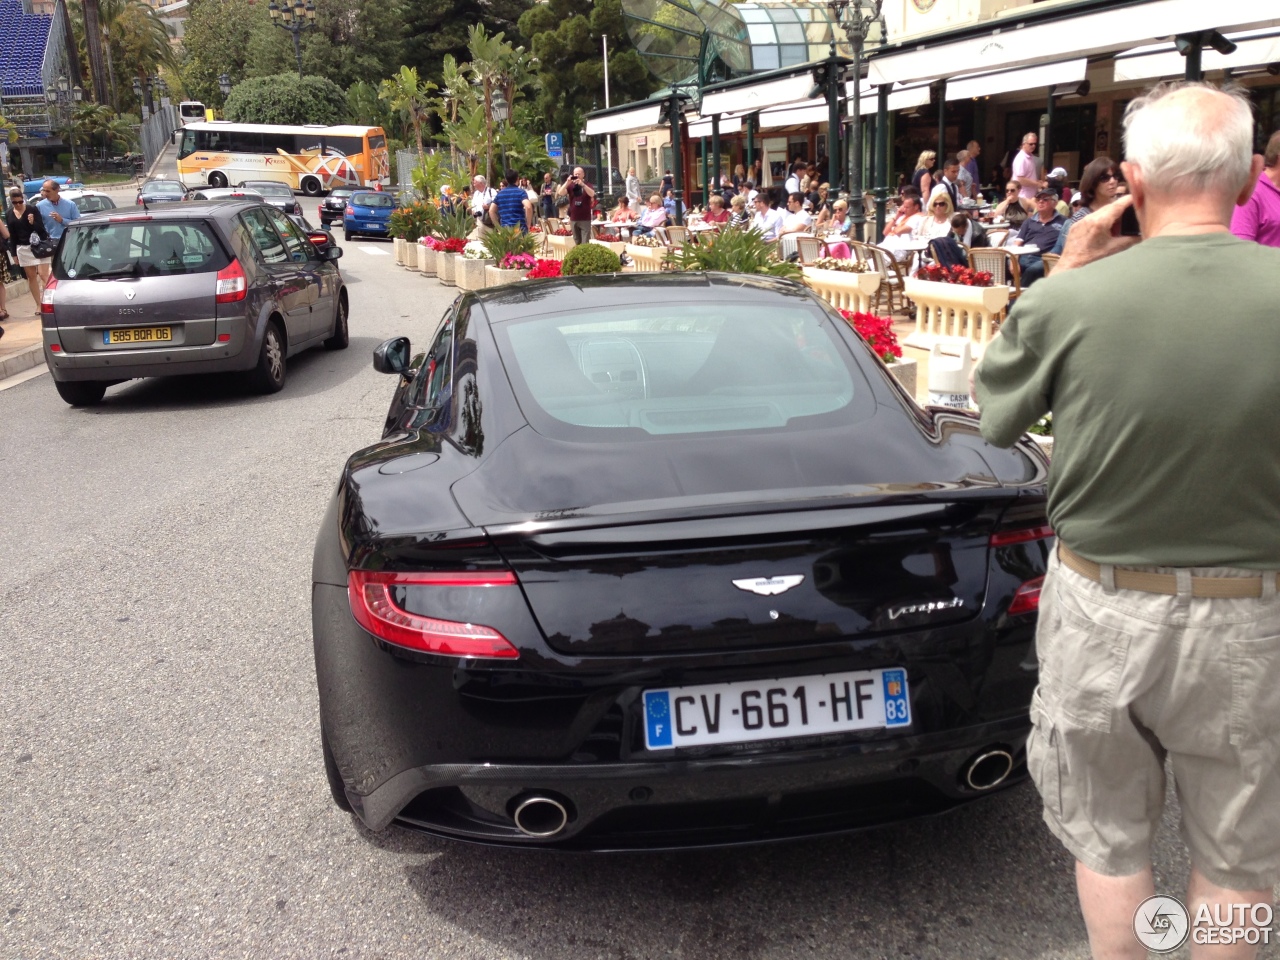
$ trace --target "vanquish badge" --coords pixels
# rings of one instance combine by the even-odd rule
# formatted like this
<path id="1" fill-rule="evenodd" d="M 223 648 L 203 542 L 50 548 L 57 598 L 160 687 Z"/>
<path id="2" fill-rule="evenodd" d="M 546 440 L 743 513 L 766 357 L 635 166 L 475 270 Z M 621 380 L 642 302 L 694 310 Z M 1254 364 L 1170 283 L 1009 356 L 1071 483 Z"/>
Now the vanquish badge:
<path id="1" fill-rule="evenodd" d="M 888 619 L 894 620 L 904 615 L 913 614 L 927 614 L 956 608 L 964 606 L 964 600 L 960 598 L 952 598 L 951 600 L 939 601 L 934 601 L 918 604 L 907 605 L 891 608 L 888 613 Z"/>
<path id="2" fill-rule="evenodd" d="M 785 576 L 740 579 L 731 581 L 737 588 L 763 596 L 774 596 L 785 592 L 800 584 L 804 579 L 804 575 L 783 575 Z"/>

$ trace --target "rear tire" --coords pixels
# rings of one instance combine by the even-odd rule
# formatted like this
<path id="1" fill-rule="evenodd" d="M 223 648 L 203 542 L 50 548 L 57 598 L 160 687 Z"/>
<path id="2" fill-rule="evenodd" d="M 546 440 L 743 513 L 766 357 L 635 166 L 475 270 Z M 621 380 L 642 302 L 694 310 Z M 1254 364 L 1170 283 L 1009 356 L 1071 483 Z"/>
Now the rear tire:
<path id="1" fill-rule="evenodd" d="M 322 192 L 322 187 L 319 179 L 313 176 L 303 177 L 301 184 L 301 188 L 305 196 L 319 196 Z"/>
<path id="2" fill-rule="evenodd" d="M 250 373 L 250 381 L 254 389 L 265 394 L 275 393 L 283 388 L 286 377 L 286 369 L 285 342 L 278 321 L 269 322 L 265 333 L 257 365 Z"/>
<path id="3" fill-rule="evenodd" d="M 103 398 L 107 384 L 99 381 L 73 381 L 65 382 L 55 381 L 55 387 L 60 396 L 65 402 L 74 407 L 91 406 L 98 404 Z"/>
<path id="4" fill-rule="evenodd" d="M 328 739 L 322 727 L 321 730 L 321 743 L 326 776 L 331 794 L 336 806 L 348 813 L 352 813 L 353 809 L 345 793 L 345 787 L 331 750 Z"/>
<path id="5" fill-rule="evenodd" d="M 208 180 L 211 187 L 218 188 L 225 188 L 228 184 L 227 177 L 222 173 L 215 171 L 209 175 Z"/>
<path id="6" fill-rule="evenodd" d="M 335 312 L 334 333 L 322 343 L 327 350 L 338 350 L 345 349 L 349 346 L 348 310 L 345 302 L 339 299 Z"/>

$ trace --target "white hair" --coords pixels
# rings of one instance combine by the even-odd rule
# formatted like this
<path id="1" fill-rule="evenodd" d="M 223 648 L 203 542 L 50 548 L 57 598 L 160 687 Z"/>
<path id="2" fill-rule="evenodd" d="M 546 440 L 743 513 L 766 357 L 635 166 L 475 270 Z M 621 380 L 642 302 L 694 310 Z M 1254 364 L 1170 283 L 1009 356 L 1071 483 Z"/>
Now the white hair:
<path id="1" fill-rule="evenodd" d="M 1243 188 L 1250 175 L 1253 148 L 1253 121 L 1250 101 L 1237 89 L 1222 90 L 1208 84 L 1179 82 L 1159 85 L 1127 106 L 1124 118 L 1126 160 L 1139 166 L 1149 187 L 1161 190 L 1209 190 L 1235 193 Z"/>

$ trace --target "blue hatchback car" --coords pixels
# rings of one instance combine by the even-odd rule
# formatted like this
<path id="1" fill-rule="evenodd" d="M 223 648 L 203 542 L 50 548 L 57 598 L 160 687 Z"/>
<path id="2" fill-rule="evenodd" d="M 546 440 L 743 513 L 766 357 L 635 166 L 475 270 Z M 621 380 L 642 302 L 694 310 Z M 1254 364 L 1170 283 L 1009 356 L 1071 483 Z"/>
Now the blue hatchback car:
<path id="1" fill-rule="evenodd" d="M 372 191 L 358 191 L 348 197 L 343 216 L 344 239 L 348 239 L 360 234 L 383 236 L 390 236 L 390 218 L 396 207 L 395 199 L 388 193 Z"/>

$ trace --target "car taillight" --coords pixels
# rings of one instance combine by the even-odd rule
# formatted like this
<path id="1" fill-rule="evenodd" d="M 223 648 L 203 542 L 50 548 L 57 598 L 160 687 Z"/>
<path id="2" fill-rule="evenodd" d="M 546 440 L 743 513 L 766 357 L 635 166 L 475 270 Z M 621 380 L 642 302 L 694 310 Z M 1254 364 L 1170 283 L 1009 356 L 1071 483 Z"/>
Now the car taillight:
<path id="1" fill-rule="evenodd" d="M 375 636 L 389 643 L 415 650 L 448 656 L 509 659 L 518 658 L 519 653 L 511 643 L 496 630 L 484 625 L 444 620 L 409 612 L 395 604 L 391 591 L 394 586 L 407 586 L 487 588 L 516 585 L 515 575 L 508 572 L 485 572 L 409 573 L 355 570 L 350 572 L 348 582 L 349 600 L 353 615 L 359 625 Z"/>
<path id="2" fill-rule="evenodd" d="M 1038 526 L 997 530 L 991 534 L 989 541 L 991 547 L 1005 546 L 1050 538 L 1055 536 L 1052 526 L 1044 525 Z"/>
<path id="3" fill-rule="evenodd" d="M 57 285 L 56 277 L 50 276 L 46 282 L 41 300 L 41 314 L 54 314 L 54 292 Z"/>
<path id="4" fill-rule="evenodd" d="M 354 208 L 349 205 L 344 208 L 344 216 L 355 216 Z"/>
<path id="5" fill-rule="evenodd" d="M 215 297 L 215 303 L 226 303 L 235 302 L 245 299 L 247 292 L 247 284 L 245 274 L 237 259 L 232 259 L 230 263 L 217 273 Z"/>
<path id="6" fill-rule="evenodd" d="M 1006 613 L 1011 616 L 1038 612 L 1039 601 L 1045 578 L 1042 576 L 1023 583 L 1016 592 Z"/>

